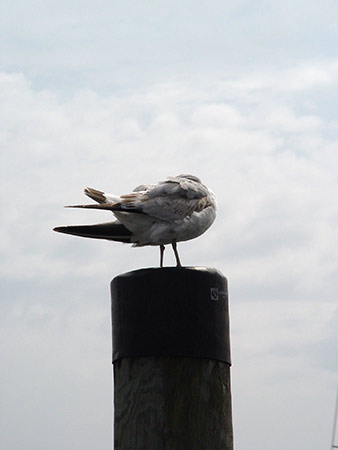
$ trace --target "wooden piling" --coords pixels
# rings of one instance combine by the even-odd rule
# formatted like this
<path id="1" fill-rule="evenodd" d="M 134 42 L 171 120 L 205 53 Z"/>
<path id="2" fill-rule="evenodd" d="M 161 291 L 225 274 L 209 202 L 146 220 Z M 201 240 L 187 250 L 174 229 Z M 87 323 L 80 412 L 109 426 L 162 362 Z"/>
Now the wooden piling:
<path id="1" fill-rule="evenodd" d="M 199 268 L 165 268 L 161 269 L 143 269 L 118 276 L 112 282 L 113 361 L 114 365 L 114 450 L 233 450 L 230 374 L 230 355 L 227 281 L 221 273 L 213 269 Z"/>

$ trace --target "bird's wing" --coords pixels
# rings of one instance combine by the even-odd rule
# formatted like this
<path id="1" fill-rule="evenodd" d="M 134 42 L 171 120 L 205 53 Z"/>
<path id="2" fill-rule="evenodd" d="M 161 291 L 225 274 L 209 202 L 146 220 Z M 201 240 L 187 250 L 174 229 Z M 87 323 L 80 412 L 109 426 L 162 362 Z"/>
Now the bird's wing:
<path id="1" fill-rule="evenodd" d="M 134 192 L 120 197 L 120 206 L 124 211 L 135 212 L 139 212 L 160 220 L 172 220 L 181 219 L 203 209 L 212 204 L 212 199 L 207 188 L 201 182 L 179 177 L 173 177 L 154 185 L 144 191 Z"/>
<path id="2" fill-rule="evenodd" d="M 179 197 L 177 198 L 184 197 L 190 199 L 198 199 L 208 195 L 209 191 L 201 182 L 186 178 L 178 176 L 179 177 L 168 177 L 168 179 L 164 181 L 160 182 L 152 188 L 149 192 L 149 196 L 152 197 L 167 195 L 174 198 Z"/>
<path id="3" fill-rule="evenodd" d="M 117 196 L 90 188 L 85 188 L 85 193 L 100 204 L 82 205 L 76 205 L 71 207 L 110 210 L 113 212 L 120 212 L 144 214 L 158 220 L 172 221 L 189 216 L 195 212 L 200 212 L 206 207 L 214 205 L 214 201 L 209 191 L 197 178 L 190 176 L 169 177 L 166 181 L 162 181 L 155 185 L 141 185 L 134 189 L 134 191 L 128 194 Z"/>

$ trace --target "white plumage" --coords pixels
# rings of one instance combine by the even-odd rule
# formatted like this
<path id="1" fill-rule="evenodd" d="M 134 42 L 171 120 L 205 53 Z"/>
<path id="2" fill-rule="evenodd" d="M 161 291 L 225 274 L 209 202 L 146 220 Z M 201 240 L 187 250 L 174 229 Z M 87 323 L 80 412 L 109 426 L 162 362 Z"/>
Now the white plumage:
<path id="1" fill-rule="evenodd" d="M 174 177 L 169 177 L 165 180 L 153 185 L 141 185 L 135 188 L 131 193 L 119 196 L 102 192 L 91 188 L 85 188 L 84 193 L 99 204 L 70 206 L 77 208 L 105 209 L 112 211 L 117 220 L 105 224 L 89 225 L 79 225 L 55 228 L 54 231 L 86 237 L 111 240 L 130 243 L 135 247 L 150 245 L 159 245 L 161 251 L 160 266 L 163 267 L 163 259 L 164 247 L 167 243 L 172 245 L 176 256 L 177 266 L 181 265 L 176 246 L 177 242 L 189 240 L 197 237 L 204 233 L 212 224 L 216 216 L 216 202 L 215 195 L 202 183 L 200 179 L 192 175 L 181 175 Z"/>

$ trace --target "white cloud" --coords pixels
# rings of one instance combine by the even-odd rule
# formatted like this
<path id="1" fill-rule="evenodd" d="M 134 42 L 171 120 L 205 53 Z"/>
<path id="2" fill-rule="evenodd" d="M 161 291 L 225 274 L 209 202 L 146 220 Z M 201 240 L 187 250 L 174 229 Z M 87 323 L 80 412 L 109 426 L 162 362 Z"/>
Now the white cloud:
<path id="1" fill-rule="evenodd" d="M 319 62 L 314 61 L 298 64 L 294 67 L 290 68 L 284 68 L 280 71 L 270 68 L 252 74 L 246 78 L 234 82 L 233 86 L 237 89 L 248 91 L 272 88 L 278 89 L 282 93 L 290 91 L 292 92 L 312 90 L 321 88 L 337 84 L 338 80 L 338 64 L 336 60 L 328 60 L 324 59 Z"/>
<path id="2" fill-rule="evenodd" d="M 71 392 L 75 378 L 81 380 L 68 420 L 77 428 L 76 415 L 82 401 L 88 402 L 89 383 L 103 374 L 110 331 L 108 322 L 109 308 L 104 309 L 101 302 L 109 303 L 108 282 L 115 274 L 143 266 L 157 266 L 158 249 L 132 249 L 118 244 L 77 239 L 52 233 L 52 226 L 70 223 L 109 221 L 109 214 L 87 211 L 63 210 L 62 205 L 86 201 L 81 191 L 85 185 L 123 193 L 143 182 L 154 182 L 166 176 L 184 172 L 195 173 L 216 192 L 219 203 L 219 216 L 213 228 L 198 240 L 179 245 L 183 264 L 215 266 L 229 276 L 232 314 L 235 430 L 239 449 L 248 447 L 245 436 L 252 436 L 257 449 L 266 448 L 299 450 L 322 447 L 328 430 L 324 423 L 332 412 L 325 403 L 330 401 L 335 369 L 322 354 L 332 355 L 336 340 L 331 326 L 335 316 L 336 276 L 338 266 L 337 241 L 337 118 L 332 110 L 328 121 L 318 106 L 317 88 L 326 95 L 334 85 L 333 77 L 321 75 L 302 66 L 271 73 L 268 78 L 253 73 L 252 79 L 215 81 L 211 83 L 168 83 L 141 90 L 104 97 L 89 90 L 80 90 L 67 100 L 48 90 L 35 91 L 23 75 L 1 74 L 0 79 L 1 144 L 3 151 L 1 173 L 2 235 L 0 247 L 4 263 L 0 270 L 4 283 L 3 321 L 6 338 L 12 341 L 13 351 L 2 345 L 2 353 L 14 368 L 6 379 L 12 389 L 5 395 L 8 408 L 19 407 L 11 379 L 17 380 L 19 368 L 18 353 L 22 347 L 45 376 L 45 393 L 55 370 L 60 380 L 55 382 L 55 392 L 66 382 L 72 386 L 63 393 Z M 306 431 L 298 420 L 298 436 L 294 437 L 291 421 L 285 417 L 290 408 L 304 415 L 309 404 L 318 409 L 307 417 Z M 108 380 L 103 390 L 96 391 L 101 406 L 109 404 Z M 31 419 L 32 430 L 38 428 L 46 405 L 42 405 Z M 27 355 L 25 362 L 27 373 L 31 378 L 40 377 Z M 280 80 L 308 78 L 302 89 Z M 308 427 L 319 423 L 321 432 L 307 441 Z M 66 369 L 72 361 L 84 369 L 67 377 Z M 262 415 L 251 429 L 250 421 L 255 415 L 258 399 Z M 32 382 L 20 380 L 23 392 L 32 388 Z M 78 355 L 84 341 L 90 346 L 89 353 Z M 27 399 L 27 408 L 31 410 L 38 394 Z M 313 103 L 311 109 L 303 105 L 305 85 L 307 100 Z M 90 373 L 85 369 L 88 358 L 94 360 Z M 284 428 L 275 429 L 276 420 L 285 420 Z M 49 351 L 53 352 L 58 362 L 48 362 Z M 27 427 L 20 438 L 24 442 L 30 432 Z M 87 425 L 93 418 L 83 415 Z M 168 251 L 167 262 L 174 263 Z M 60 415 L 64 406 L 58 403 Z M 270 427 L 274 435 L 265 432 Z"/>

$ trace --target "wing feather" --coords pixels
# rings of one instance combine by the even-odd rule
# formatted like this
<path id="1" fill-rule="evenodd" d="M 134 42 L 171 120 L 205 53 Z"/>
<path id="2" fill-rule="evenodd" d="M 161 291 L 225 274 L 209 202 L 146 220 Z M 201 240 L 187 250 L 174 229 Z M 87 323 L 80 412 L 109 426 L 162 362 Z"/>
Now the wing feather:
<path id="1" fill-rule="evenodd" d="M 131 193 L 122 195 L 120 197 L 90 188 L 85 188 L 85 193 L 90 197 L 99 203 L 99 205 L 76 205 L 76 207 L 99 209 L 108 209 L 113 212 L 140 213 L 148 215 L 155 220 L 174 221 L 191 215 L 196 212 L 201 212 L 204 208 L 213 205 L 209 190 L 204 186 L 198 178 L 191 175 L 181 175 L 174 177 L 170 177 L 166 180 L 162 181 L 155 185 L 141 185 L 136 187 Z"/>
<path id="2" fill-rule="evenodd" d="M 172 177 L 164 181 L 160 182 L 155 186 L 149 186 L 148 191 L 137 191 L 120 197 L 120 202 L 121 208 L 131 212 L 141 212 L 159 220 L 163 220 L 174 221 L 189 216 L 195 212 L 198 212 L 212 204 L 208 189 L 196 178 L 191 179 L 178 177 Z"/>

